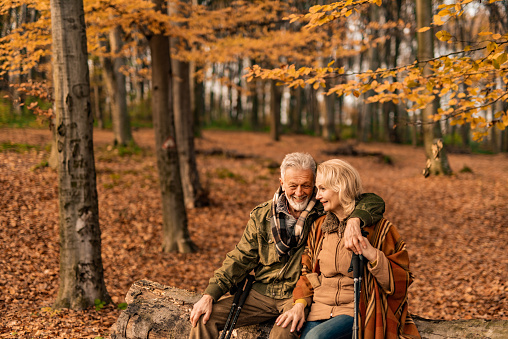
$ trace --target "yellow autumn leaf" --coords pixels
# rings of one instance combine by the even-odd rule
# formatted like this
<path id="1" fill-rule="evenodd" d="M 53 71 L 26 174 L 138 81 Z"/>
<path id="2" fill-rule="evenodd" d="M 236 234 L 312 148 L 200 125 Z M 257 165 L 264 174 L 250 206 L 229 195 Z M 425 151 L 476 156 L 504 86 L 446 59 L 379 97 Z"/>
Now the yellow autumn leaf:
<path id="1" fill-rule="evenodd" d="M 508 114 L 505 114 L 502 119 L 502 120 L 506 127 L 507 125 L 508 127 Z"/>
<path id="2" fill-rule="evenodd" d="M 500 64 L 498 65 L 500 65 L 506 62 L 508 58 L 507 59 L 507 55 L 506 52 L 502 52 L 495 56 L 496 61 Z"/>
<path id="3" fill-rule="evenodd" d="M 423 27 L 419 29 L 418 28 L 417 32 L 422 33 L 427 31 L 430 30 L 430 27 Z"/>
<path id="4" fill-rule="evenodd" d="M 487 52 L 490 53 L 495 50 L 498 46 L 498 44 L 495 44 L 497 43 L 491 41 L 491 42 L 488 43 L 487 48 Z"/>
<path id="5" fill-rule="evenodd" d="M 433 19 L 433 23 L 438 26 L 440 26 L 444 24 L 440 15 L 434 15 Z"/>
<path id="6" fill-rule="evenodd" d="M 322 9 L 323 7 L 324 6 L 314 5 L 316 6 L 312 6 L 309 10 L 309 13 L 316 13 Z"/>
<path id="7" fill-rule="evenodd" d="M 438 12 L 438 15 L 442 17 L 445 16 L 450 15 L 451 13 L 449 8 L 445 8 L 447 9 L 444 9 Z"/>
<path id="8" fill-rule="evenodd" d="M 441 41 L 443 41 L 445 42 L 451 39 L 451 37 L 452 37 L 450 33 L 444 30 L 443 30 L 436 33 L 436 37 Z"/>

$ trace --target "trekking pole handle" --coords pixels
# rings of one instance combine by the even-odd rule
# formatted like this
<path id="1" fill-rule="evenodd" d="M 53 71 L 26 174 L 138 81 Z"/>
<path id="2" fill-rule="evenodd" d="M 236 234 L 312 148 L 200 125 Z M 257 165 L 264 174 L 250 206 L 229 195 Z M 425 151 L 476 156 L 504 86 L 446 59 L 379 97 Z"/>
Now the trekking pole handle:
<path id="1" fill-rule="evenodd" d="M 352 255 L 352 262 L 351 264 L 353 268 L 353 278 L 355 279 L 359 278 L 360 275 L 361 277 L 360 264 L 360 260 L 361 262 L 360 256 L 362 256 L 354 253 Z"/>
<path id="2" fill-rule="evenodd" d="M 221 335 L 218 339 L 225 339 L 227 334 L 230 330 L 230 329 L 235 312 L 236 312 L 239 301 L 243 293 L 245 283 L 245 279 L 243 279 L 237 286 L 236 291 L 228 317 L 226 321 Z"/>
<path id="3" fill-rule="evenodd" d="M 240 309 L 244 305 L 254 281 L 254 276 L 250 275 L 248 275 L 246 285 L 242 294 L 239 301 L 238 306 Z"/>
<path id="4" fill-rule="evenodd" d="M 225 337 L 225 339 L 229 339 L 231 337 L 233 330 L 235 327 L 242 308 L 249 294 L 249 293 L 254 281 L 254 276 L 248 274 L 247 278 L 247 282 L 244 289 L 238 304 L 238 306 L 230 327 Z"/>

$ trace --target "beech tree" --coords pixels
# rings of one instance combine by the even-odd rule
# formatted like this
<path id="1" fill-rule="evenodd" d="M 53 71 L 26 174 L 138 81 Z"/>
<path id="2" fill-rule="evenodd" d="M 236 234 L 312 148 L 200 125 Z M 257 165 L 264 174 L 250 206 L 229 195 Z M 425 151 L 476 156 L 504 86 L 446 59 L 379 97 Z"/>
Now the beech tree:
<path id="1" fill-rule="evenodd" d="M 125 65 L 125 58 L 121 55 L 122 43 L 121 28 L 117 25 L 109 33 L 106 43 L 109 48 L 111 56 L 103 56 L 101 59 L 104 72 L 104 77 L 108 94 L 110 99 L 112 121 L 114 136 L 114 145 L 126 146 L 133 141 L 130 123 L 130 119 L 128 115 L 127 102 L 126 81 L 125 76 L 122 72 L 122 69 Z"/>
<path id="2" fill-rule="evenodd" d="M 77 309 L 82 309 L 94 304 L 96 299 L 107 302 L 111 301 L 104 282 L 101 252 L 101 234 L 99 224 L 98 206 L 93 146 L 93 118 L 91 113 L 87 45 L 83 5 L 82 0 L 51 0 L 51 14 L 53 45 L 53 76 L 55 123 L 54 135 L 58 151 L 59 206 L 60 222 L 60 286 L 55 306 Z"/>
<path id="3" fill-rule="evenodd" d="M 157 161 L 162 201 L 163 223 L 163 237 L 162 246 L 164 251 L 186 253 L 195 251 L 196 247 L 190 238 L 187 226 L 187 216 L 184 203 L 184 198 L 181 180 L 174 120 L 170 47 L 169 38 L 161 33 L 148 32 L 147 37 L 150 47 L 152 62 L 152 110 L 155 135 Z M 165 0 L 154 0 L 156 10 L 162 13 L 168 10 Z"/>
<path id="4" fill-rule="evenodd" d="M 178 150 L 178 154 L 185 202 L 186 208 L 193 208 L 205 205 L 207 198 L 201 184 L 197 167 L 196 161 L 194 141 L 194 117 L 192 104 L 193 94 L 192 85 L 193 78 L 191 63 L 186 60 L 179 60 L 172 57 L 172 73 L 173 103 Z M 176 38 L 172 38 L 169 43 L 174 46 L 173 51 L 180 48 L 186 50 L 190 49 L 186 41 Z M 176 3 L 167 7 L 170 14 L 174 13 L 184 15 L 184 9 L 180 9 Z"/>
<path id="5" fill-rule="evenodd" d="M 431 117 L 438 111 L 439 105 L 439 98 L 434 98 L 431 102 L 422 109 L 423 132 L 425 153 L 427 157 L 427 163 L 424 172 L 424 176 L 442 174 L 451 175 L 451 170 L 449 166 L 446 151 L 441 136 L 439 121 L 434 121 Z M 434 39 L 433 30 L 431 29 L 426 31 L 417 33 L 418 45 L 418 60 L 429 60 L 434 58 Z M 429 27 L 432 20 L 432 0 L 416 0 L 416 4 L 417 28 Z M 423 76 L 429 76 L 433 73 L 429 65 L 425 64 L 423 67 Z"/>

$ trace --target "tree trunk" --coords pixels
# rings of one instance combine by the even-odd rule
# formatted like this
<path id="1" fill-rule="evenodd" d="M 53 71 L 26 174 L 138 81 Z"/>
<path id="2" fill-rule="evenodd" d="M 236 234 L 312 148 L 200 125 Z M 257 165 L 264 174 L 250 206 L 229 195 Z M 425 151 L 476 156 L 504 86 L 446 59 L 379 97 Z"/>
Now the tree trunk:
<path id="1" fill-rule="evenodd" d="M 316 97 L 318 99 L 319 116 L 323 118 L 322 136 L 325 140 L 330 141 L 337 141 L 337 135 L 335 127 L 336 122 L 335 119 L 335 112 L 334 108 L 336 95 L 326 95 L 325 93 L 329 88 L 334 86 L 333 79 L 328 79 L 326 82 L 326 90 L 321 87 L 316 91 Z M 327 67 L 322 57 L 320 60 L 320 67 Z M 318 125 L 320 124 L 318 120 Z"/>
<path id="2" fill-rule="evenodd" d="M 133 284 L 127 294 L 126 301 L 129 305 L 121 314 L 116 322 L 110 329 L 111 339 L 145 338 L 150 339 L 177 338 L 187 338 L 191 327 L 189 316 L 193 304 L 199 300 L 200 295 L 191 292 L 145 280 L 140 280 Z M 431 320 L 415 317 L 415 322 L 423 339 L 448 338 L 480 338 L 503 339 L 508 337 L 508 320 L 456 320 L 452 321 L 438 320 Z M 256 325 L 242 327 L 235 330 L 237 339 L 268 339 L 274 321 Z"/>
<path id="3" fill-rule="evenodd" d="M 114 141 L 115 145 L 120 145 L 124 146 L 128 144 L 133 140 L 127 107 L 127 96 L 125 75 L 120 70 L 125 63 L 124 58 L 117 56 L 102 58 L 103 67 L 105 76 L 104 77 L 108 94 L 109 94 L 111 109 L 111 114 L 114 136 Z M 109 34 L 110 49 L 113 54 L 119 53 L 122 47 L 120 27 L 116 26 Z"/>
<path id="4" fill-rule="evenodd" d="M 281 127 L 280 124 L 281 102 L 281 92 L 277 85 L 275 80 L 272 80 L 271 83 L 270 106 L 271 120 L 270 133 L 272 140 L 276 141 L 280 141 L 280 131 Z"/>
<path id="5" fill-rule="evenodd" d="M 99 221 L 93 146 L 93 117 L 91 113 L 89 73 L 87 61 L 87 46 L 83 5 L 82 0 L 51 0 L 51 14 L 53 45 L 53 63 L 54 109 L 56 113 L 54 133 L 58 152 L 59 205 L 60 223 L 60 286 L 55 306 L 76 309 L 83 309 L 92 305 L 96 299 L 106 302 L 111 302 L 104 281 L 101 254 L 101 235 Z"/>
<path id="6" fill-rule="evenodd" d="M 206 197 L 200 183 L 195 154 L 194 135 L 194 123 L 192 99 L 193 95 L 191 80 L 191 66 L 189 62 L 177 60 L 172 58 L 172 79 L 174 119 L 176 132 L 178 153 L 185 205 L 188 209 L 206 205 Z M 173 15 L 184 15 L 179 12 L 178 6 L 175 4 L 168 3 L 168 14 Z M 178 38 L 172 38 L 169 43 L 176 45 L 181 43 Z M 188 45 L 183 45 L 188 49 Z"/>
<path id="7" fill-rule="evenodd" d="M 152 60 L 152 100 L 153 122 L 155 133 L 156 153 L 162 201 L 163 219 L 163 234 L 162 247 L 165 252 L 175 252 L 186 253 L 193 252 L 197 249 L 190 238 L 187 226 L 187 216 L 184 203 L 175 133 L 172 100 L 171 75 L 171 60 L 169 50 L 169 38 L 159 34 L 148 37 Z M 162 11 L 164 0 L 154 0 L 157 10 Z"/>
<path id="8" fill-rule="evenodd" d="M 427 163 L 424 172 L 424 176 L 441 174 L 450 175 L 451 171 L 448 161 L 444 145 L 440 139 L 441 137 L 439 130 L 439 123 L 434 123 L 430 116 L 436 113 L 439 103 L 439 98 L 435 98 L 433 102 L 427 105 L 422 111 L 422 116 L 424 140 L 424 146 L 427 158 Z M 421 61 L 433 58 L 434 54 L 434 34 L 432 28 L 424 32 L 417 33 L 418 45 L 418 60 Z M 429 26 L 432 21 L 432 0 L 416 0 L 417 29 Z M 429 65 L 425 65 L 423 71 L 424 76 L 432 74 L 432 72 Z"/>
<path id="9" fill-rule="evenodd" d="M 291 90 L 291 95 L 290 116 L 290 132 L 297 134 L 302 133 L 302 88 L 299 86 Z"/>
<path id="10" fill-rule="evenodd" d="M 250 87 L 252 98 L 252 108 L 250 114 L 250 122 L 251 128 L 255 131 L 259 129 L 259 113 L 260 107 L 263 105 L 260 105 L 260 82 L 259 80 L 255 80 L 250 83 Z"/>
<path id="11" fill-rule="evenodd" d="M 100 100 L 100 89 L 98 84 L 93 85 L 94 95 L 94 103 L 95 115 L 94 115 L 97 120 L 98 125 L 96 126 L 100 129 L 104 129 L 104 120 L 103 113 L 101 109 Z"/>
<path id="12" fill-rule="evenodd" d="M 172 60 L 173 72 L 173 91 L 175 122 L 180 169 L 186 208 L 193 208 L 201 206 L 205 203 L 205 197 L 200 183 L 195 154 L 193 113 L 191 107 L 190 67 L 189 63 L 176 60 Z"/>
<path id="13" fill-rule="evenodd" d="M 204 119 L 205 112 L 204 97 L 204 81 L 198 81 L 194 75 L 192 78 L 194 83 L 193 90 L 194 93 L 193 98 L 194 105 L 193 106 L 193 113 L 194 121 L 193 119 L 194 127 L 194 133 L 197 137 L 201 136 L 201 128 L 203 124 L 202 122 Z M 195 74 L 195 72 L 192 73 Z"/>
<path id="14" fill-rule="evenodd" d="M 308 95 L 307 108 L 308 106 L 307 114 L 306 125 L 307 130 L 314 134 L 315 136 L 319 136 L 321 131 L 320 132 L 319 117 L 319 111 L 317 103 L 317 94 L 315 90 L 311 87 L 312 88 L 308 88 Z"/>

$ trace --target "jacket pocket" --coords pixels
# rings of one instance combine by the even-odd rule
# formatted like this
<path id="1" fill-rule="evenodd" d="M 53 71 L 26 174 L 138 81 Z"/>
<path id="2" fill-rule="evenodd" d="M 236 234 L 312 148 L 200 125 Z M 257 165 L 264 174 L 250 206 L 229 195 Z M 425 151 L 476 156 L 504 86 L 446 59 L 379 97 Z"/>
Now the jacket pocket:
<path id="1" fill-rule="evenodd" d="M 340 281 L 340 290 L 338 303 L 341 305 L 345 305 L 352 304 L 354 301 L 354 280 L 347 277 L 343 277 Z"/>
<path id="2" fill-rule="evenodd" d="M 274 240 L 272 236 L 268 234 L 260 234 L 260 245 L 259 243 L 260 254 L 259 252 L 260 261 L 263 265 L 267 266 L 281 262 L 275 246 Z"/>
<path id="3" fill-rule="evenodd" d="M 321 282 L 320 275 L 319 275 L 316 273 L 308 273 L 306 276 L 313 288 L 315 289 L 321 286 Z"/>

